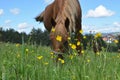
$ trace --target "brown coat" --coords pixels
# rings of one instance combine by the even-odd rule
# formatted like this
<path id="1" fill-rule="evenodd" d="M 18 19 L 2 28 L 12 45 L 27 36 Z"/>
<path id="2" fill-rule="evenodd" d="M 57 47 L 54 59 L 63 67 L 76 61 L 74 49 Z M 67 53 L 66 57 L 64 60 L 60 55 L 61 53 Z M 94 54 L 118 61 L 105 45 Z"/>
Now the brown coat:
<path id="1" fill-rule="evenodd" d="M 37 22 L 38 21 L 43 22 L 45 26 L 45 27 L 50 33 L 50 38 L 52 42 L 54 52 L 55 51 L 59 51 L 63 52 L 64 51 L 63 48 L 64 43 L 67 42 L 67 37 L 69 36 L 68 32 L 69 33 L 75 32 L 77 34 L 79 33 L 79 29 L 80 31 L 82 26 L 81 25 L 82 20 L 81 22 L 82 13 L 80 5 L 78 0 L 55 0 L 54 2 L 47 6 L 43 12 L 35 18 Z M 58 35 L 62 36 L 62 41 L 60 42 L 59 43 L 56 39 L 57 34 Z M 55 33 L 51 32 L 52 27 L 56 28 L 55 29 L 55 32 L 53 32 Z M 80 40 L 80 35 L 75 36 L 79 39 L 77 40 Z M 76 48 L 79 49 L 81 48 Z"/>

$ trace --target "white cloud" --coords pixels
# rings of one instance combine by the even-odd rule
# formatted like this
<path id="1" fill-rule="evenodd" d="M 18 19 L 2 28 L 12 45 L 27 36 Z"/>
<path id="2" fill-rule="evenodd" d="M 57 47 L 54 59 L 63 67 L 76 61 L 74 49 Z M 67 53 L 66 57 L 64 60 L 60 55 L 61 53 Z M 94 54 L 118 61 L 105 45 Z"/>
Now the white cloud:
<path id="1" fill-rule="evenodd" d="M 44 0 L 45 2 L 45 3 L 49 4 L 53 2 L 55 0 Z"/>
<path id="2" fill-rule="evenodd" d="M 25 22 L 18 24 L 18 30 L 16 31 L 20 32 L 24 32 L 29 33 L 31 28 L 33 27 L 33 25 L 26 23 L 28 22 Z"/>
<path id="3" fill-rule="evenodd" d="M 115 27 L 119 27 L 120 29 L 120 22 L 115 22 L 113 23 Z"/>
<path id="4" fill-rule="evenodd" d="M 0 9 L 0 16 L 4 13 L 3 9 Z"/>
<path id="5" fill-rule="evenodd" d="M 85 33 L 89 33 L 90 31 L 95 32 L 109 33 L 112 32 L 120 32 L 120 24 L 119 26 L 113 23 L 114 24 L 102 26 L 97 26 L 87 25 L 83 25 L 83 30 Z M 117 27 L 116 28 L 116 26 L 117 26 Z"/>
<path id="6" fill-rule="evenodd" d="M 28 23 L 24 22 L 19 24 L 18 23 L 18 28 L 21 29 L 25 29 L 29 27 Z"/>
<path id="7" fill-rule="evenodd" d="M 96 10 L 92 10 L 92 9 L 88 11 L 85 17 L 95 17 L 93 18 L 102 17 L 106 17 L 111 16 L 115 14 L 116 13 L 108 9 L 105 9 L 107 8 L 102 5 L 101 5 L 96 8 L 94 9 Z"/>
<path id="8" fill-rule="evenodd" d="M 14 9 L 10 9 L 10 12 L 15 15 L 19 14 L 20 12 L 21 11 L 17 8 L 12 8 Z"/>
<path id="9" fill-rule="evenodd" d="M 11 20 L 5 20 L 5 24 L 8 24 L 12 22 Z"/>

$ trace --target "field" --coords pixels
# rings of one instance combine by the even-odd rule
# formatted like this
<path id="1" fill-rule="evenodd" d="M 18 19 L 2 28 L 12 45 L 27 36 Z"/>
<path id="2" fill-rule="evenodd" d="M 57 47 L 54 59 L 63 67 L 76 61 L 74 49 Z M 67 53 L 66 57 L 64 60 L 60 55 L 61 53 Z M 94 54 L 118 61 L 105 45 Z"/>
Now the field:
<path id="1" fill-rule="evenodd" d="M 97 55 L 94 54 L 93 51 L 89 50 L 84 51 L 84 54 L 81 56 L 77 56 L 76 53 L 69 55 L 64 55 L 65 59 L 64 60 L 60 60 L 56 63 L 54 59 L 56 56 L 51 53 L 51 49 L 49 47 L 43 46 L 28 45 L 24 44 L 23 45 L 17 44 L 4 43 L 0 43 L 0 80 L 120 80 L 120 54 L 118 53 L 114 53 L 104 52 L 106 51 L 101 52 Z"/>

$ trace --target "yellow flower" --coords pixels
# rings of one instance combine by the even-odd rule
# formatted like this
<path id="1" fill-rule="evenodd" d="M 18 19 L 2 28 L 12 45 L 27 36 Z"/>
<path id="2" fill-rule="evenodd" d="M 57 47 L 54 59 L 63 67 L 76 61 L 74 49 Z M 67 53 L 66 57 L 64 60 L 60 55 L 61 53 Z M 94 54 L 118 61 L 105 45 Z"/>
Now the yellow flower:
<path id="1" fill-rule="evenodd" d="M 63 60 L 61 60 L 61 63 L 64 64 L 66 62 Z"/>
<path id="2" fill-rule="evenodd" d="M 83 36 L 84 39 L 86 39 L 86 36 Z"/>
<path id="3" fill-rule="evenodd" d="M 72 44 L 71 47 L 72 49 L 76 49 L 76 45 L 74 44 Z"/>
<path id="4" fill-rule="evenodd" d="M 63 59 L 59 58 L 57 59 L 60 61 Z"/>
<path id="5" fill-rule="evenodd" d="M 88 59 L 87 61 L 89 64 L 90 60 L 90 59 Z"/>
<path id="6" fill-rule="evenodd" d="M 84 54 L 84 50 L 82 50 L 81 53 Z"/>
<path id="7" fill-rule="evenodd" d="M 81 30 L 78 32 L 82 34 L 83 32 L 83 30 Z"/>
<path id="8" fill-rule="evenodd" d="M 56 40 L 60 42 L 62 41 L 62 37 L 59 35 L 57 35 Z"/>
<path id="9" fill-rule="evenodd" d="M 68 40 L 71 40 L 71 37 L 68 37 Z"/>
<path id="10" fill-rule="evenodd" d="M 114 40 L 114 41 L 116 44 L 120 42 L 118 40 Z"/>
<path id="11" fill-rule="evenodd" d="M 73 59 L 73 55 L 68 56 L 71 58 L 69 59 Z"/>
<path id="12" fill-rule="evenodd" d="M 77 53 L 73 53 L 75 57 L 76 55 L 77 57 Z"/>
<path id="13" fill-rule="evenodd" d="M 30 49 L 25 49 L 26 52 L 30 51 L 28 50 Z"/>
<path id="14" fill-rule="evenodd" d="M 47 65 L 50 63 L 46 62 L 43 64 Z"/>
<path id="15" fill-rule="evenodd" d="M 95 34 L 95 38 L 101 37 L 102 35 L 100 32 Z"/>
<path id="16" fill-rule="evenodd" d="M 55 32 L 55 28 L 53 27 L 52 26 L 51 32 Z"/>
<path id="17" fill-rule="evenodd" d="M 78 41 L 77 44 L 78 47 L 80 45 L 80 41 Z"/>
<path id="18" fill-rule="evenodd" d="M 17 58 L 21 57 L 20 56 L 20 54 L 17 54 Z"/>
<path id="19" fill-rule="evenodd" d="M 95 54 L 100 55 L 100 53 L 98 52 Z"/>
<path id="20" fill-rule="evenodd" d="M 19 47 L 21 45 L 18 43 L 17 42 L 16 47 Z"/>
<path id="21" fill-rule="evenodd" d="M 44 56 L 38 56 L 37 59 L 41 60 L 43 57 Z"/>
<path id="22" fill-rule="evenodd" d="M 73 44 L 69 43 L 69 47 L 70 46 Z"/>
<path id="23" fill-rule="evenodd" d="M 52 52 L 49 54 L 53 55 L 55 53 Z"/>

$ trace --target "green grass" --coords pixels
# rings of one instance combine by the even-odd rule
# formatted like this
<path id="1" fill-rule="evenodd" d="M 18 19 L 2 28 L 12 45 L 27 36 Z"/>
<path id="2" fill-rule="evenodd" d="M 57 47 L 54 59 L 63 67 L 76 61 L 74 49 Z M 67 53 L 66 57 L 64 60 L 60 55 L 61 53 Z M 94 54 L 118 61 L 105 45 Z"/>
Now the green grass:
<path id="1" fill-rule="evenodd" d="M 70 55 L 64 55 L 65 59 L 64 58 L 65 62 L 63 65 L 60 61 L 57 64 L 53 58 L 51 58 L 51 52 L 50 48 L 45 46 L 26 45 L 19 45 L 6 43 L 0 43 L 0 80 L 120 80 L 120 54 L 117 53 L 101 52 L 100 55 L 95 55 L 92 51 L 88 50 L 86 50 L 83 56 L 78 56 L 72 55 L 70 58 Z M 36 58 L 38 57 L 42 57 L 41 59 Z"/>

